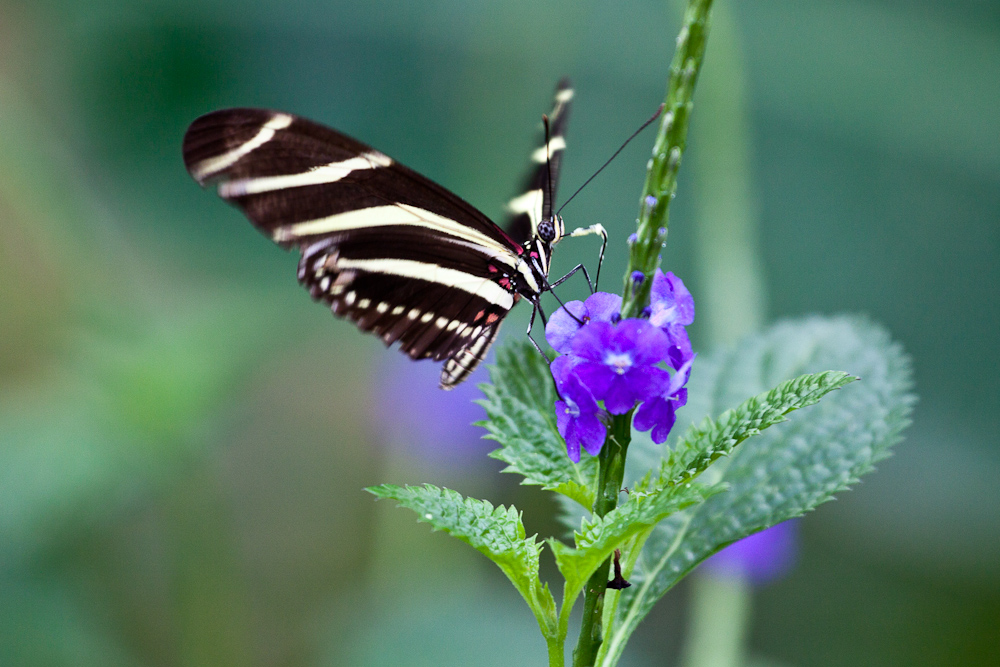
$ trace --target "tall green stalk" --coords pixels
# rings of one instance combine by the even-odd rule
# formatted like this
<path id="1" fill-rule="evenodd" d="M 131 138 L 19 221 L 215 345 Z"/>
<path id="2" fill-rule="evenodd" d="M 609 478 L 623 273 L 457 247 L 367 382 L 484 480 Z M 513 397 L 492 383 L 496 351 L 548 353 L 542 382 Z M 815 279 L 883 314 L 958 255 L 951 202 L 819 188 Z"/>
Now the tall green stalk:
<path id="1" fill-rule="evenodd" d="M 676 192 L 677 175 L 685 148 L 695 86 L 702 66 L 709 29 L 712 0 L 689 0 L 681 29 L 677 38 L 677 46 L 671 65 L 665 104 L 641 196 L 636 239 L 631 245 L 628 268 L 625 277 L 625 288 L 622 318 L 638 316 L 649 300 L 650 280 L 644 281 L 633 289 L 630 277 L 635 270 L 648 276 L 654 273 L 659 264 L 661 250 L 666 240 L 669 218 L 669 205 Z"/>
<path id="2" fill-rule="evenodd" d="M 660 251 L 666 241 L 669 205 L 676 191 L 677 174 L 686 143 L 694 90 L 703 62 L 710 21 L 709 16 L 712 0 L 689 0 L 670 69 L 665 105 L 642 193 L 636 238 L 631 245 L 621 313 L 623 318 L 636 317 L 649 302 L 651 279 L 634 284 L 631 277 L 636 270 L 650 277 L 659 265 Z M 613 417 L 612 429 L 599 457 L 599 485 L 593 513 L 602 517 L 617 506 L 625 468 L 625 457 L 630 439 L 632 412 Z M 573 667 L 592 667 L 609 628 L 602 625 L 603 603 L 611 565 L 609 558 L 592 576 L 585 587 L 583 621 L 573 660 Z"/>

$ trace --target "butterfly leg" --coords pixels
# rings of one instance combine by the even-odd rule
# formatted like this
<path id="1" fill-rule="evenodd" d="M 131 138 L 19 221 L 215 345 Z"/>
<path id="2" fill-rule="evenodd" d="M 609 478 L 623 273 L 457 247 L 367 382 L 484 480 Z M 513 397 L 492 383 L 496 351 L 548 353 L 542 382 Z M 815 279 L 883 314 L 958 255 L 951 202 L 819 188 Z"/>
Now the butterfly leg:
<path id="1" fill-rule="evenodd" d="M 531 301 L 533 307 L 527 330 L 527 336 L 529 340 L 542 357 L 551 365 L 548 357 L 542 350 L 531 334 L 535 318 L 536 313 L 540 315 L 543 323 L 543 328 L 547 324 L 544 312 L 542 310 L 540 304 L 536 299 Z"/>
<path id="2" fill-rule="evenodd" d="M 553 288 L 561 284 L 579 271 L 582 271 L 586 280 L 591 293 L 592 294 L 595 292 L 594 285 L 591 281 L 585 266 L 583 264 L 579 264 L 561 278 L 549 285 L 549 289 Z"/>
<path id="3" fill-rule="evenodd" d="M 608 240 L 608 235 L 602 224 L 596 224 L 589 227 L 576 229 L 567 236 L 572 237 L 576 237 L 596 234 L 602 236 L 602 244 L 599 256 L 598 266 L 595 283 L 591 291 L 593 293 L 599 284 L 599 279 Z"/>

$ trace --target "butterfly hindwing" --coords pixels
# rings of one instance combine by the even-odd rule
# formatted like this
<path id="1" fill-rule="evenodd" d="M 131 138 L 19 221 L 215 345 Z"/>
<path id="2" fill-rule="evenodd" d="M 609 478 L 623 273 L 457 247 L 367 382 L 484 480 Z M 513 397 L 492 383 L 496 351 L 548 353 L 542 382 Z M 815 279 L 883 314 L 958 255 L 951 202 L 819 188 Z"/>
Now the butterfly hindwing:
<path id="1" fill-rule="evenodd" d="M 380 336 L 387 345 L 399 342 L 402 350 L 414 358 L 446 359 L 477 337 L 483 329 L 499 323 L 517 300 L 518 295 L 487 278 L 480 277 L 468 270 L 446 267 L 445 262 L 429 264 L 423 256 L 419 260 L 407 259 L 413 252 L 396 252 L 353 238 L 339 243 L 331 239 L 319 241 L 303 249 L 299 267 L 299 278 L 315 299 L 328 303 L 334 313 L 352 320 L 362 329 Z"/>

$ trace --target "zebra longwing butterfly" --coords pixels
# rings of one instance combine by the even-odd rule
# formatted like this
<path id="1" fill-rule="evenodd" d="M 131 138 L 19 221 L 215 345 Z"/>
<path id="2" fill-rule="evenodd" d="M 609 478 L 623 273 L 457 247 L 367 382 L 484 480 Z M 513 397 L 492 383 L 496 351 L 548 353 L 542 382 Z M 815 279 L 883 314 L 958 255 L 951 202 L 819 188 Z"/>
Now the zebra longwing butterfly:
<path id="1" fill-rule="evenodd" d="M 322 125 L 282 112 L 241 108 L 214 111 L 193 121 L 183 140 L 185 167 L 198 183 L 216 182 L 219 196 L 241 209 L 255 226 L 280 246 L 301 251 L 297 277 L 314 299 L 326 302 L 334 314 L 351 320 L 361 329 L 379 335 L 388 346 L 398 341 L 402 350 L 412 358 L 445 361 L 439 384 L 447 390 L 462 382 L 484 358 L 505 316 L 522 295 L 537 307 L 540 295 L 551 287 L 547 280 L 551 247 L 566 235 L 562 220 L 552 209 L 573 90 L 565 79 L 556 88 L 554 108 L 548 118 L 548 142 L 532 154 L 533 165 L 523 192 L 509 203 L 511 218 L 505 231 L 453 193 L 368 146 Z M 597 225 L 570 234 L 605 233 Z"/>

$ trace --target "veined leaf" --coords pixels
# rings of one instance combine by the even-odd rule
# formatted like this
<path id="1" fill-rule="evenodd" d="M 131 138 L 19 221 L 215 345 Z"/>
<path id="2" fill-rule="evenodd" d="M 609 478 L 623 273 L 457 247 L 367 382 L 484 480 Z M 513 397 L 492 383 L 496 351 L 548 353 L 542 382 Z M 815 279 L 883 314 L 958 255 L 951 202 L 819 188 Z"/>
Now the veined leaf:
<path id="1" fill-rule="evenodd" d="M 826 371 L 820 373 L 808 374 L 782 383 L 772 390 L 749 399 L 735 409 L 728 410 L 716 419 L 705 418 L 700 424 L 690 426 L 661 465 L 660 477 L 678 483 L 699 476 L 714 461 L 731 453 L 737 445 L 771 426 L 786 421 L 787 413 L 815 404 L 826 394 L 859 379 L 840 371 Z"/>
<path id="2" fill-rule="evenodd" d="M 418 521 L 430 524 L 434 530 L 442 530 L 474 547 L 499 566 L 521 594 L 533 611 L 544 635 L 550 636 L 555 629 L 556 619 L 554 598 L 546 585 L 542 585 L 539 578 L 539 561 L 542 545 L 533 537 L 527 537 L 519 512 L 514 508 L 495 507 L 487 501 L 465 498 L 455 491 L 427 484 L 423 486 L 398 486 L 386 484 L 366 489 L 379 498 L 389 498 L 417 513 Z"/>
<path id="3" fill-rule="evenodd" d="M 555 556 L 558 568 L 566 580 L 566 591 L 563 604 L 570 605 L 589 578 L 606 559 L 629 539 L 655 525 L 665 518 L 685 508 L 704 501 L 708 497 L 725 489 L 723 485 L 709 488 L 685 480 L 678 484 L 668 483 L 652 488 L 647 484 L 638 486 L 630 492 L 627 501 L 601 518 L 584 519 L 581 529 L 574 534 L 576 548 L 572 548 L 554 539 L 548 540 Z"/>
<path id="4" fill-rule="evenodd" d="M 899 440 L 913 402 L 908 358 L 883 329 L 863 318 L 815 318 L 779 323 L 762 334 L 747 338 L 737 348 L 699 358 L 689 384 L 689 401 L 678 417 L 689 420 L 716 413 L 791 377 L 832 368 L 842 369 L 862 379 L 782 423 L 746 441 L 727 459 L 717 461 L 702 477 L 703 482 L 728 484 L 729 490 L 658 524 L 646 542 L 630 576 L 633 586 L 622 592 L 612 633 L 602 647 L 599 665 L 615 665 L 628 638 L 656 600 L 702 560 L 740 538 L 809 511 L 851 485 L 877 461 L 889 455 L 889 448 Z M 664 450 L 636 433 L 629 453 L 646 462 L 664 456 Z M 686 465 L 680 446 L 674 459 L 678 468 Z M 629 474 L 633 480 L 638 473 L 630 466 Z"/>
<path id="5" fill-rule="evenodd" d="M 496 363 L 490 369 L 492 384 L 480 385 L 486 398 L 480 402 L 486 410 L 488 419 L 478 424 L 490 431 L 488 436 L 502 445 L 489 455 L 508 464 L 504 471 L 522 474 L 524 484 L 540 485 L 547 490 L 555 491 L 575 501 L 589 510 L 593 506 L 597 464 L 596 458 L 586 456 L 576 465 L 567 456 L 565 443 L 556 428 L 554 406 L 557 394 L 546 362 L 529 343 L 508 343 L 499 350 Z"/>

